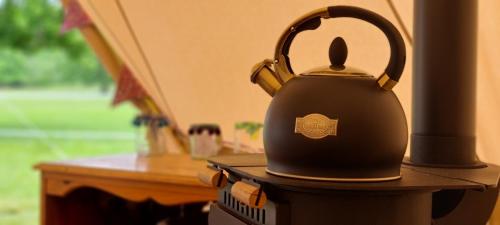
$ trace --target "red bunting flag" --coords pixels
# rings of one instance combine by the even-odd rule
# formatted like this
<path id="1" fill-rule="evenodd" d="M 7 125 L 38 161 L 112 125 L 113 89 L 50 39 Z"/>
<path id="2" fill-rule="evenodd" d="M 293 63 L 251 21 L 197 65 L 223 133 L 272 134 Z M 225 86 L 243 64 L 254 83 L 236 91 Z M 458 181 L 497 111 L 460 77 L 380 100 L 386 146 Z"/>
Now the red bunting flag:
<path id="1" fill-rule="evenodd" d="M 142 87 L 133 76 L 130 70 L 125 66 L 121 70 L 117 83 L 117 87 L 114 99 L 113 100 L 112 105 L 115 106 L 125 101 L 132 100 L 136 100 L 144 98 L 148 96 Z"/>
<path id="2" fill-rule="evenodd" d="M 92 24 L 91 20 L 81 7 L 79 3 L 75 0 L 69 0 L 68 3 L 67 7 L 65 7 L 64 16 L 64 21 L 61 27 L 61 33 L 64 33 L 74 28 L 78 28 Z"/>

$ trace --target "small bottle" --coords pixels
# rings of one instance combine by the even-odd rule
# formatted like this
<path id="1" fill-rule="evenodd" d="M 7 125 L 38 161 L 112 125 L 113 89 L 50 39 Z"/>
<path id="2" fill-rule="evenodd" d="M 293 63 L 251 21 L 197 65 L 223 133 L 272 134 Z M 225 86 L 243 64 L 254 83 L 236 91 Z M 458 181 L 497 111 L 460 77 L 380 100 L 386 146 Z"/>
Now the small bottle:
<path id="1" fill-rule="evenodd" d="M 150 121 L 147 137 L 148 139 L 150 144 L 150 148 L 149 155 L 152 156 L 158 156 L 163 155 L 166 151 L 167 145 L 166 140 L 167 142 L 167 137 L 166 131 L 168 127 L 169 123 L 167 119 L 164 117 L 157 117 Z"/>
<path id="2" fill-rule="evenodd" d="M 135 146 L 138 156 L 144 156 L 148 154 L 149 150 L 149 146 L 148 142 L 146 138 L 147 128 L 146 123 L 146 119 L 144 116 L 140 115 L 134 118 L 133 123 L 136 132 L 135 137 Z"/>
<path id="3" fill-rule="evenodd" d="M 163 155 L 166 150 L 166 130 L 169 124 L 168 120 L 163 117 L 155 117 L 147 115 L 142 115 L 136 117 L 133 121 L 133 123 L 136 128 L 136 136 L 135 141 L 137 154 L 141 157 L 158 156 Z"/>

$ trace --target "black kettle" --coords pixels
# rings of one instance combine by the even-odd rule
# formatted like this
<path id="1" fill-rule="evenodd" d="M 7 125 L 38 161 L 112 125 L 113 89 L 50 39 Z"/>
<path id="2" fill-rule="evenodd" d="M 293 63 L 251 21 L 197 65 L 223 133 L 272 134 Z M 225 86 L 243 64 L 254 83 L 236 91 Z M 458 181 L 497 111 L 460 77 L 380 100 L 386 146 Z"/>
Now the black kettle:
<path id="1" fill-rule="evenodd" d="M 391 89 L 396 85 L 403 71 L 405 60 L 405 45 L 400 33 L 388 20 L 373 12 L 361 8 L 346 6 L 333 6 L 314 11 L 297 20 L 284 32 L 277 45 L 274 60 L 266 60 L 254 66 L 251 77 L 251 81 L 258 84 L 273 97 L 267 112 L 264 124 L 264 146 L 268 163 L 267 172 L 275 175 L 303 179 L 331 181 L 362 182 L 394 180 L 400 178 L 400 168 L 407 144 L 408 130 L 405 114 L 398 99 Z M 332 65 L 295 75 L 291 67 L 288 54 L 292 41 L 299 32 L 319 28 L 322 19 L 348 17 L 366 21 L 374 25 L 384 32 L 389 41 L 391 52 L 390 60 L 383 74 L 376 78 L 362 71 L 344 65 L 347 55 L 347 46 L 342 38 L 335 38 L 330 47 L 330 59 Z"/>

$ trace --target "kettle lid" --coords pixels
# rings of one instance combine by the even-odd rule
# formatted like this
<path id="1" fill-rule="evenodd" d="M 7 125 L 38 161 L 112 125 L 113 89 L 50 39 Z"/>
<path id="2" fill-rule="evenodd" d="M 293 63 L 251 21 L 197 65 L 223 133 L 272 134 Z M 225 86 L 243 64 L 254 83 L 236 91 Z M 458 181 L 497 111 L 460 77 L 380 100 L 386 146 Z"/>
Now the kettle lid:
<path id="1" fill-rule="evenodd" d="M 325 66 L 319 67 L 306 71 L 300 75 L 317 75 L 338 76 L 371 76 L 364 71 L 353 67 L 346 66 L 344 65 L 347 58 L 348 51 L 346 43 L 342 37 L 336 37 L 332 42 L 329 49 L 329 55 L 331 66 Z"/>

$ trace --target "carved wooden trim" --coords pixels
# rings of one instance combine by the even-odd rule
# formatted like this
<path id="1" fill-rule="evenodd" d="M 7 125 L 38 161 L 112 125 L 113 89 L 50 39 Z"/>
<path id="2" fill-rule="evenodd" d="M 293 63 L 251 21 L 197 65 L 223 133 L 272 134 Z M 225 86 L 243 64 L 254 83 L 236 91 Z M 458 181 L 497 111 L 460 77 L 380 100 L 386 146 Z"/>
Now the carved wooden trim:
<path id="1" fill-rule="evenodd" d="M 130 201 L 140 202 L 148 199 L 152 199 L 161 204 L 166 205 L 172 205 L 216 200 L 217 196 L 215 188 L 185 185 L 151 182 L 138 181 L 123 179 L 109 179 L 87 176 L 69 175 L 54 173 L 48 173 L 44 176 L 46 179 L 46 194 L 56 196 L 63 197 L 75 190 L 81 188 L 95 188 L 112 194 Z"/>

